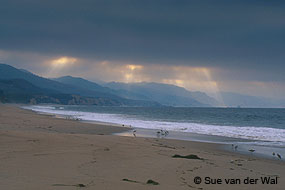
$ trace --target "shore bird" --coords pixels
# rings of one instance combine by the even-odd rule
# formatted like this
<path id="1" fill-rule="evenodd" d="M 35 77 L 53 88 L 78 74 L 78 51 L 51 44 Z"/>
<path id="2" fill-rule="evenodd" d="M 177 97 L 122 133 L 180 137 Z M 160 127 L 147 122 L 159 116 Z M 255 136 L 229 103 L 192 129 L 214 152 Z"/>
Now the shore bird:
<path id="1" fill-rule="evenodd" d="M 169 131 L 165 130 L 165 135 L 166 137 L 169 133 Z"/>
<path id="2" fill-rule="evenodd" d="M 282 159 L 281 155 L 277 153 L 277 157 L 281 160 Z"/>
<path id="3" fill-rule="evenodd" d="M 158 133 L 156 134 L 165 135 L 165 133 L 162 129 L 156 132 Z"/>
<path id="4" fill-rule="evenodd" d="M 136 130 L 133 130 L 133 136 L 136 137 Z"/>
<path id="5" fill-rule="evenodd" d="M 161 137 L 161 133 L 162 132 L 158 131 L 156 133 L 157 138 L 160 138 Z"/>
<path id="6" fill-rule="evenodd" d="M 254 151 L 256 150 L 252 149 L 247 150 L 251 152 L 251 153 L 256 152 Z"/>

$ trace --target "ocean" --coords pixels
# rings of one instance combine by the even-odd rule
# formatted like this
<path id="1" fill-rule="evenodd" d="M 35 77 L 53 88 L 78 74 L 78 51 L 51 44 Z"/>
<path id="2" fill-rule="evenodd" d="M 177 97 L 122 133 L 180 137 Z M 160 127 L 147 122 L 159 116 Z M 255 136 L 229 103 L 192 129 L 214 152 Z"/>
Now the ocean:
<path id="1" fill-rule="evenodd" d="M 117 124 L 126 126 L 136 128 L 140 136 L 156 137 L 158 130 L 168 130 L 170 135 L 164 138 L 173 138 L 185 140 L 194 140 L 210 142 L 222 142 L 239 144 L 241 148 L 243 144 L 254 146 L 260 146 L 267 147 L 268 150 L 267 155 L 274 148 L 285 150 L 285 109 L 253 108 L 200 108 L 178 107 L 108 107 L 86 106 L 68 106 L 46 105 L 44 106 L 25 106 L 24 108 L 43 113 L 47 113 L 64 116 L 70 116 L 82 120 L 92 122 L 103 122 Z M 122 134 L 132 136 L 132 132 Z"/>

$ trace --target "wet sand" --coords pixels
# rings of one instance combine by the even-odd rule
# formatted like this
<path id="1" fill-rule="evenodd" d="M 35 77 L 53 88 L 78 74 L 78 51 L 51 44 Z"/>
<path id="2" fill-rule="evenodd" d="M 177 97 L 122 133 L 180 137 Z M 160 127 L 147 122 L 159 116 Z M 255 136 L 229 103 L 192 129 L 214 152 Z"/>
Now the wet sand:
<path id="1" fill-rule="evenodd" d="M 122 189 L 228 189 L 284 189 L 285 183 L 285 163 L 280 161 L 237 154 L 221 150 L 217 144 L 153 138 L 142 138 L 115 136 L 110 134 L 124 131 L 128 128 L 84 123 L 76 121 L 57 118 L 46 115 L 40 115 L 31 111 L 23 110 L 12 105 L 0 105 L 0 189 L 25 189 L 29 190 L 38 189 Z M 261 183 L 261 177 L 270 177 L 275 180 L 278 176 L 277 184 L 265 185 Z M 205 184 L 205 176 L 214 179 L 221 179 L 223 184 Z M 190 155 L 195 155 L 202 159 L 173 158 L 174 154 L 183 156 Z M 226 184 L 225 179 L 241 179 L 241 184 Z M 257 180 L 257 184 L 243 184 L 246 177 Z M 194 179 L 197 175 L 202 178 L 202 184 L 195 184 Z M 159 183 L 147 184 L 148 179 Z"/>

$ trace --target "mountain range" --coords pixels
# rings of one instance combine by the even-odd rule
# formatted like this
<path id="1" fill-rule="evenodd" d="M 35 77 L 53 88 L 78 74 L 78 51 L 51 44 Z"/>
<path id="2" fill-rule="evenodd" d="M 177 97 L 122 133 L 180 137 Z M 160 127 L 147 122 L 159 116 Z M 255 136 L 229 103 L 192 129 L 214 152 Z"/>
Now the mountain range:
<path id="1" fill-rule="evenodd" d="M 169 84 L 140 82 L 142 83 L 126 83 L 112 82 L 99 84 L 82 78 L 70 76 L 66 76 L 48 79 L 34 74 L 25 70 L 16 68 L 6 64 L 0 64 L 0 101 L 10 103 L 26 103 L 35 104 L 44 103 L 63 104 L 78 105 L 117 106 L 162 106 L 197 107 L 218 107 L 222 106 L 231 107 L 285 107 L 285 101 L 239 94 L 228 92 L 221 92 L 220 94 L 223 101 L 219 101 L 203 92 L 196 91 L 196 92 L 189 91 L 184 88 Z"/>
<path id="2" fill-rule="evenodd" d="M 4 64 L 0 64 L 0 98 L 1 102 L 14 103 L 31 103 L 35 104 L 42 103 L 70 104 L 98 105 L 101 106 L 161 106 L 157 102 L 151 101 L 134 100 L 130 99 L 123 98 L 114 94 L 99 90 L 88 89 L 87 87 L 74 85 L 70 85 L 66 84 L 42 77 L 38 76 L 27 71 L 15 68 L 9 65 Z"/>

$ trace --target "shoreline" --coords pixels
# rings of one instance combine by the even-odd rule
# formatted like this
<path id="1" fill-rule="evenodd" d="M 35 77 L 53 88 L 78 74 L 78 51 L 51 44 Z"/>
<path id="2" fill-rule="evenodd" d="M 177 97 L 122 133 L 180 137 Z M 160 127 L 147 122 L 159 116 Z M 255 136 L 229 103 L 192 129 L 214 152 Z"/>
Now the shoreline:
<path id="1" fill-rule="evenodd" d="M 173 131 L 169 131 L 171 135 L 163 136 L 157 136 L 156 132 L 160 129 L 151 129 L 134 127 L 126 125 L 117 123 L 112 123 L 99 121 L 89 120 L 77 120 L 76 117 L 60 114 L 49 113 L 47 112 L 35 111 L 20 105 L 19 107 L 20 109 L 32 111 L 37 114 L 45 115 L 49 115 L 53 117 L 58 118 L 77 121 L 83 123 L 99 125 L 116 127 L 126 129 L 119 132 L 112 133 L 112 135 L 125 136 L 133 137 L 133 130 L 136 130 L 136 137 L 152 138 L 156 139 L 157 138 L 161 138 L 179 140 L 195 142 L 209 143 L 213 143 L 222 146 L 220 146 L 222 150 L 228 151 L 234 153 L 263 158 L 274 160 L 278 160 L 279 158 L 272 156 L 272 152 L 278 153 L 285 156 L 285 147 L 281 147 L 270 145 L 263 145 L 258 143 L 266 143 L 266 141 L 245 139 L 243 138 L 238 138 L 222 136 L 201 134 L 196 133 Z M 256 150 L 255 153 L 249 152 L 250 148 Z M 232 145 L 234 146 L 238 145 L 239 149 L 233 149 Z M 273 151 L 269 151 L 269 147 L 273 149 Z M 285 160 L 280 160 L 278 161 L 285 161 Z"/>
<path id="2" fill-rule="evenodd" d="M 127 137 L 112 135 L 113 133 L 126 131 L 126 128 L 114 127 L 106 125 L 92 124 L 57 118 L 32 112 L 28 110 L 23 110 L 13 105 L 0 105 L 0 178 L 1 182 L 0 189 L 39 189 L 77 189 L 79 184 L 84 184 L 84 189 L 134 189 L 187 189 L 191 188 L 216 189 L 259 189 L 263 188 L 284 189 L 285 167 L 284 162 L 230 152 L 221 149 L 220 145 L 209 143 L 164 139 Z M 237 185 L 229 185 L 225 184 L 219 185 L 195 184 L 193 180 L 195 176 L 217 178 L 226 178 L 230 176 L 234 178 L 259 178 L 263 176 L 279 176 L 279 183 L 275 185 L 266 185 L 262 184 L 248 185 L 243 184 Z M 196 155 L 203 160 L 195 160 L 172 158 L 175 154 L 185 156 L 190 154 Z M 159 185 L 150 185 L 145 182 L 150 179 L 159 183 Z"/>

